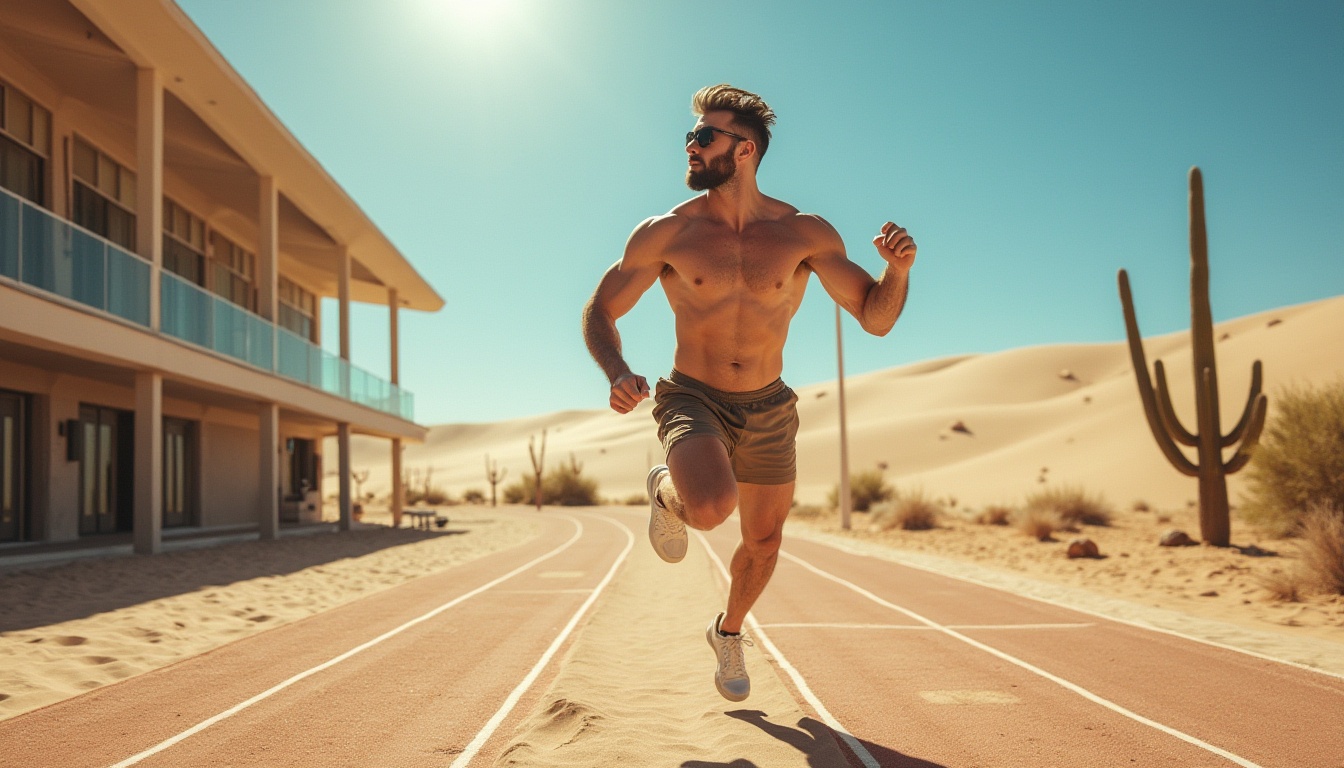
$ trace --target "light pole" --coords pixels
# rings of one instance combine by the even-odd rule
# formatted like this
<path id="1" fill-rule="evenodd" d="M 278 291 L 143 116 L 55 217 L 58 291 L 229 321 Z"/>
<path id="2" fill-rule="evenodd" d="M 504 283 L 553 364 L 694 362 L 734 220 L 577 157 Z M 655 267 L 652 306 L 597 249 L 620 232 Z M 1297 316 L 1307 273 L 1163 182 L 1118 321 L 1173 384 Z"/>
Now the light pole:
<path id="1" fill-rule="evenodd" d="M 839 487 L 839 499 L 842 529 L 850 530 L 851 500 L 845 399 L 841 315 L 840 305 L 836 304 L 836 326 L 837 348 L 839 417 L 840 455 L 840 467 L 841 475 Z"/>

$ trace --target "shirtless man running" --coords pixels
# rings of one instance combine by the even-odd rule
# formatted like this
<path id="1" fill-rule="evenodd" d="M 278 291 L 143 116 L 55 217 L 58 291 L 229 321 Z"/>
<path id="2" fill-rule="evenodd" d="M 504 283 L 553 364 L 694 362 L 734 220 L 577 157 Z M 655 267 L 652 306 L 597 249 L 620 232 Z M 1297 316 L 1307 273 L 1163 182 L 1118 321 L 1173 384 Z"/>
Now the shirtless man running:
<path id="1" fill-rule="evenodd" d="M 646 482 L 651 505 L 650 538 L 656 553 L 667 562 L 680 562 L 687 549 L 686 525 L 703 531 L 715 528 L 740 508 L 741 541 L 731 561 L 731 585 L 726 610 L 711 621 L 706 636 L 717 657 L 716 688 L 729 701 L 745 700 L 751 688 L 743 659 L 741 625 L 774 571 L 784 523 L 792 504 L 795 478 L 796 395 L 780 379 L 787 331 L 813 272 L 829 296 L 876 336 L 886 335 L 903 309 L 917 247 L 905 229 L 887 221 L 873 242 L 886 267 L 878 281 L 847 258 L 841 236 L 823 219 L 759 192 L 756 171 L 768 147 L 775 115 L 759 96 L 727 85 L 702 88 L 693 98 L 692 111 L 699 119 L 686 138 L 688 187 L 704 193 L 636 226 L 621 259 L 606 271 L 582 315 L 586 345 L 610 381 L 610 407 L 626 414 L 651 395 L 647 378 L 632 372 L 623 357 L 616 322 L 659 280 L 675 315 L 676 346 L 673 371 L 656 385 L 654 414 L 668 463 L 652 468 Z"/>

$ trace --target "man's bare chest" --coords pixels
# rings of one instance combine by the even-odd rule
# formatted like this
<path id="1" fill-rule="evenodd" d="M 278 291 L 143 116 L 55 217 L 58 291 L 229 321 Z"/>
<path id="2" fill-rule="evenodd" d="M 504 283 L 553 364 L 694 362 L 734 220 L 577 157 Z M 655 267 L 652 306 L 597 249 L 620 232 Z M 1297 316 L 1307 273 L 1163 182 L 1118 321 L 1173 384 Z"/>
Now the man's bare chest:
<path id="1" fill-rule="evenodd" d="M 784 231 L 771 231 L 762 233 L 724 234 L 708 233 L 691 233 L 672 242 L 664 258 L 669 267 L 664 274 L 664 281 L 678 284 L 695 293 L 746 292 L 757 294 L 791 292 L 800 276 L 806 277 L 805 260 L 810 254 L 803 240 Z"/>

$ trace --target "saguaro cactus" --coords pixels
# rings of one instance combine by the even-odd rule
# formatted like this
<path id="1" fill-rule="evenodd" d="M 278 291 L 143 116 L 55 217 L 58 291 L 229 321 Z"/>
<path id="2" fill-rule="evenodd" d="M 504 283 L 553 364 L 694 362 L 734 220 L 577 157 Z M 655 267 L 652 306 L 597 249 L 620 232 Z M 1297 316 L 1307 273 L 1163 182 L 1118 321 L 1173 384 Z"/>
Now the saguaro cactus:
<path id="1" fill-rule="evenodd" d="M 542 482 L 545 454 L 546 429 L 541 431 L 540 452 L 534 451 L 534 437 L 529 437 L 529 452 L 534 470 L 535 478 L 535 505 L 538 511 L 542 510 L 543 502 L 543 495 Z"/>
<path id="2" fill-rule="evenodd" d="M 1193 433 L 1183 427 L 1173 409 L 1162 361 L 1155 361 L 1156 393 L 1150 379 L 1126 270 L 1119 270 L 1118 280 L 1132 362 L 1147 421 L 1160 449 L 1179 472 L 1199 479 L 1199 495 L 1201 539 L 1215 546 L 1228 547 L 1231 529 L 1225 477 L 1245 467 L 1259 438 L 1267 410 L 1267 397 L 1261 392 L 1262 368 L 1259 359 L 1254 362 L 1249 396 L 1238 424 L 1226 435 L 1221 434 L 1218 391 L 1209 294 L 1209 272 L 1201 172 L 1194 166 L 1189 172 L 1189 205 L 1191 272 L 1191 330 L 1198 430 Z M 1189 460 L 1176 443 L 1197 448 L 1198 464 Z M 1234 455 L 1224 462 L 1223 449 L 1240 443 Z"/>
<path id="3" fill-rule="evenodd" d="M 491 506 L 496 508 L 496 489 L 499 482 L 501 482 L 507 473 L 507 468 L 500 470 L 497 462 L 492 462 L 488 454 L 486 454 L 485 459 L 487 479 L 491 487 Z"/>

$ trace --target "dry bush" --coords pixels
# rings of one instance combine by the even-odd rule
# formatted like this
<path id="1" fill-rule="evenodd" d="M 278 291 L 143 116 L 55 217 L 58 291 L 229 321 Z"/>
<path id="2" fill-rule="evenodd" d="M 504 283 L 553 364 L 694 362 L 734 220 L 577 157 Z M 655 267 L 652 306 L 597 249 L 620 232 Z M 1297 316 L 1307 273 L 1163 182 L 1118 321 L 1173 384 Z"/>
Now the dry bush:
<path id="1" fill-rule="evenodd" d="M 1241 515 L 1249 522 L 1273 534 L 1282 536 L 1294 534 L 1301 527 L 1303 514 L 1312 507 L 1325 506 L 1344 513 L 1344 412 L 1344 380 L 1320 387 L 1292 387 L 1282 390 L 1273 400 L 1270 420 L 1246 470 L 1247 493 L 1241 506 Z"/>
<path id="2" fill-rule="evenodd" d="M 1009 524 L 1013 513 L 1011 508 L 1003 505 L 991 505 L 980 512 L 974 519 L 977 524 L 986 525 L 997 525 L 1004 526 Z"/>
<path id="3" fill-rule="evenodd" d="M 1310 589 L 1326 594 L 1344 595 L 1344 513 L 1324 506 L 1314 506 L 1302 518 L 1301 534 L 1302 538 L 1301 563 L 1305 585 Z"/>
<path id="4" fill-rule="evenodd" d="M 1268 573 L 1258 576 L 1257 580 L 1262 588 L 1267 591 L 1272 599 L 1287 602 L 1298 602 L 1302 599 L 1301 586 L 1301 574 L 1294 571 L 1281 571 L 1276 569 Z"/>
<path id="5" fill-rule="evenodd" d="M 1064 486 L 1035 492 L 1028 497 L 1026 504 L 1028 508 L 1039 507 L 1053 512 L 1057 517 L 1061 528 L 1075 531 L 1078 524 L 1100 526 L 1109 525 L 1113 514 L 1112 509 L 1099 494 L 1089 494 L 1082 487 Z"/>
<path id="6" fill-rule="evenodd" d="M 921 488 L 909 493 L 898 493 L 893 501 L 883 503 L 873 508 L 870 526 L 879 530 L 890 530 L 898 528 L 904 530 L 929 530 L 937 527 L 938 519 L 945 512 L 937 501 L 928 496 Z"/>
<path id="7" fill-rule="evenodd" d="M 619 503 L 628 506 L 647 506 L 650 502 L 648 495 L 644 493 L 637 493 L 629 496 Z"/>
<path id="8" fill-rule="evenodd" d="M 793 519 L 811 520 L 815 520 L 831 516 L 835 511 L 819 505 L 803 504 L 795 504 L 790 510 L 789 517 Z"/>
<path id="9" fill-rule="evenodd" d="M 873 469 L 850 475 L 850 494 L 853 511 L 861 512 L 870 511 L 874 505 L 892 499 L 896 490 L 887 484 L 881 469 Z M 828 506 L 839 509 L 839 487 L 835 486 L 828 497 Z"/>
<path id="10" fill-rule="evenodd" d="M 483 504 L 486 499 L 484 492 L 480 489 L 472 488 L 463 491 L 462 502 L 466 504 Z"/>
<path id="11" fill-rule="evenodd" d="M 1016 517 L 1016 528 L 1040 541 L 1051 541 L 1058 522 L 1058 516 L 1053 510 L 1040 506 L 1029 505 Z"/>

